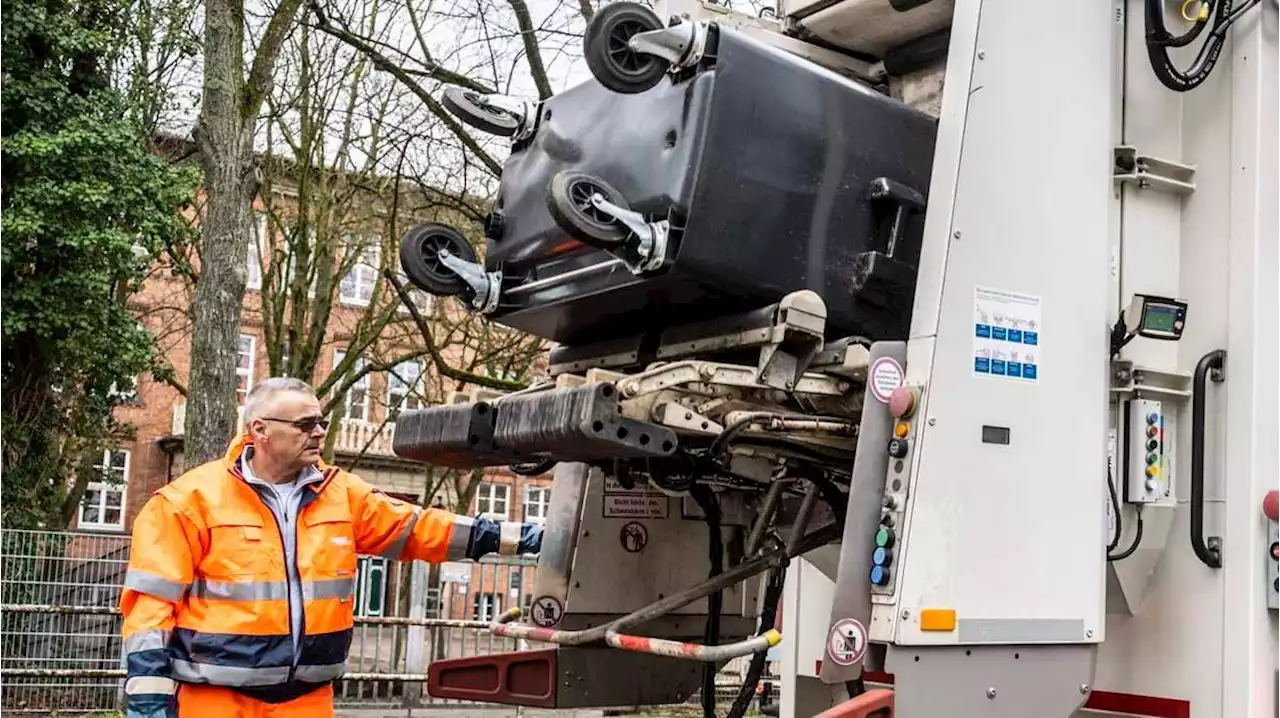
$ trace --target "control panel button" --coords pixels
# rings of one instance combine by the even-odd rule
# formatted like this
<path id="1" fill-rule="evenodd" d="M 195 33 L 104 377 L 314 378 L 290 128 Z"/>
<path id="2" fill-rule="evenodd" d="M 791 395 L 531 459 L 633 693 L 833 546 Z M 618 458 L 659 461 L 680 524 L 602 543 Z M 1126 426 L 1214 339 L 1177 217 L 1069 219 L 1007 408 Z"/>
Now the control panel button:
<path id="1" fill-rule="evenodd" d="M 896 537 L 893 531 L 885 527 L 881 527 L 875 532 L 874 542 L 877 547 L 890 548 L 894 546 Z"/>
<path id="2" fill-rule="evenodd" d="M 894 517 L 890 514 L 886 512 L 882 515 L 880 523 L 886 527 L 893 527 L 895 523 Z"/>
<path id="3" fill-rule="evenodd" d="M 903 419 L 910 417 L 915 410 L 918 402 L 918 393 L 915 389 L 905 386 L 898 386 L 891 394 L 889 400 L 889 407 L 891 415 L 896 418 Z"/>
<path id="4" fill-rule="evenodd" d="M 1149 426 L 1146 431 L 1146 435 L 1149 437 L 1155 437 L 1158 433 L 1158 429 L 1153 426 Z"/>
<path id="5" fill-rule="evenodd" d="M 889 573 L 888 569 L 882 566 L 873 566 L 870 572 L 870 581 L 873 585 L 880 586 L 886 585 L 889 581 Z"/>
<path id="6" fill-rule="evenodd" d="M 873 564 L 876 566 L 882 566 L 886 567 L 892 564 L 893 556 L 890 551 L 883 547 L 878 547 L 873 552 Z"/>
<path id="7" fill-rule="evenodd" d="M 1158 455 L 1154 453 L 1149 453 L 1146 458 L 1146 463 L 1149 465 L 1155 465 L 1158 461 Z"/>
<path id="8" fill-rule="evenodd" d="M 1152 492 L 1156 490 L 1158 486 L 1158 482 L 1154 479 L 1148 479 L 1144 484 L 1147 491 Z"/>
<path id="9" fill-rule="evenodd" d="M 1271 545 L 1271 555 L 1274 560 L 1280 560 L 1280 543 L 1274 542 Z"/>
<path id="10" fill-rule="evenodd" d="M 896 498 L 891 495 L 886 495 L 883 500 L 882 504 L 884 508 L 892 510 L 896 508 L 897 504 Z"/>
<path id="11" fill-rule="evenodd" d="M 1148 476 L 1152 477 L 1156 476 L 1158 472 L 1158 468 L 1154 466 L 1148 466 L 1145 472 Z"/>
<path id="12" fill-rule="evenodd" d="M 908 452 L 908 444 L 906 440 L 894 437 L 889 441 L 887 449 L 890 456 L 899 459 L 904 458 Z"/>
<path id="13" fill-rule="evenodd" d="M 1152 439 L 1147 442 L 1146 447 L 1149 451 L 1154 451 L 1158 448 L 1159 444 L 1155 439 Z"/>
<path id="14" fill-rule="evenodd" d="M 1155 413 L 1150 413 L 1147 417 L 1147 423 L 1153 425 L 1158 423 L 1159 419 L 1159 415 Z"/>
<path id="15" fill-rule="evenodd" d="M 898 422 L 895 426 L 894 431 L 894 435 L 899 438 L 906 438 L 910 431 L 910 427 L 908 423 L 904 422 Z"/>

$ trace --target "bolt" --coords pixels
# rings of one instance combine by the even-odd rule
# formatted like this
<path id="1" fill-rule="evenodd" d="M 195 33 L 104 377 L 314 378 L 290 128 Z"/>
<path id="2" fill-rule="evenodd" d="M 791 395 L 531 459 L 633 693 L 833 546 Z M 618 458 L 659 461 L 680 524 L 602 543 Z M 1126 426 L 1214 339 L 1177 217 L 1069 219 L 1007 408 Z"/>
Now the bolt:
<path id="1" fill-rule="evenodd" d="M 1090 637 L 1092 637 L 1094 633 L 1092 630 L 1088 630 L 1087 632 L 1086 630 L 1086 637 L 1092 638 Z"/>
<path id="2" fill-rule="evenodd" d="M 985 59 L 985 51 L 979 51 L 977 54 L 978 59 L 981 60 Z"/>
<path id="3" fill-rule="evenodd" d="M 961 231 L 956 229 L 953 233 L 953 237 L 957 240 L 961 238 Z"/>
<path id="4" fill-rule="evenodd" d="M 927 420 L 927 424 L 930 426 L 935 426 L 936 424 L 936 418 L 932 417 L 931 417 Z"/>
<path id="5" fill-rule="evenodd" d="M 989 687 L 986 692 L 987 697 L 990 699 L 994 699 L 996 696 L 996 687 Z"/>
<path id="6" fill-rule="evenodd" d="M 712 379 L 715 375 L 715 368 L 709 365 L 705 365 L 700 368 L 699 373 L 703 379 L 708 380 Z"/>
<path id="7" fill-rule="evenodd" d="M 904 609 L 901 614 L 902 619 L 908 619 L 910 615 L 910 614 L 909 610 L 905 609 Z"/>
<path id="8" fill-rule="evenodd" d="M 1080 684 L 1079 690 L 1082 695 L 1089 693 L 1089 688 L 1088 684 Z"/>

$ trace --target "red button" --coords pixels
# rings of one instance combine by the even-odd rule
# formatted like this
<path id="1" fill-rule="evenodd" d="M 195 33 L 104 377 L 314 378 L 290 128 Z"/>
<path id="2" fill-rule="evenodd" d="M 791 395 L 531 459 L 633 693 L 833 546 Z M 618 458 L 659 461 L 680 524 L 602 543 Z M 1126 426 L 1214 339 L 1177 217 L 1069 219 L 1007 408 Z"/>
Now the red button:
<path id="1" fill-rule="evenodd" d="M 1263 502 L 1263 512 L 1271 521 L 1280 521 L 1280 492 L 1272 490 L 1266 495 Z"/>
<path id="2" fill-rule="evenodd" d="M 914 389 L 904 386 L 900 386 L 890 395 L 889 406 L 891 415 L 897 418 L 904 418 L 910 416 L 916 407 L 917 394 Z"/>

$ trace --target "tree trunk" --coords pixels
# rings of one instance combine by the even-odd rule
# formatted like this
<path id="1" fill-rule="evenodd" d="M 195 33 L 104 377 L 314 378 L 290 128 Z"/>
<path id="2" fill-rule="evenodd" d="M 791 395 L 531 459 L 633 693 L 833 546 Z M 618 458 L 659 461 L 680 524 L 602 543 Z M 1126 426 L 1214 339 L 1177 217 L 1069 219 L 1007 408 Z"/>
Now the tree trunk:
<path id="1" fill-rule="evenodd" d="M 197 135 L 205 175 L 206 205 L 202 221 L 201 272 L 193 300 L 193 329 L 184 448 L 187 469 L 221 457 L 233 438 L 236 426 L 236 357 L 247 271 L 249 206 L 256 189 L 252 160 L 253 117 L 244 118 L 243 5 L 235 0 L 210 0 L 206 1 L 203 99 Z"/>

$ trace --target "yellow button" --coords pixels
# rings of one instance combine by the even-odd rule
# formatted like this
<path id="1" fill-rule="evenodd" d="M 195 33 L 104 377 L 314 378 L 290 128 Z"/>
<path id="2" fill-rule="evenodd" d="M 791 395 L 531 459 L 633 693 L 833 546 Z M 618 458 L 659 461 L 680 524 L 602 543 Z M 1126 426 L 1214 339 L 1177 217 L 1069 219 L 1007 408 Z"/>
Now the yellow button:
<path id="1" fill-rule="evenodd" d="M 909 432 L 909 425 L 903 421 L 896 424 L 894 432 L 895 436 L 899 438 L 906 438 Z"/>
<path id="2" fill-rule="evenodd" d="M 1146 475 L 1153 477 L 1158 474 L 1158 468 L 1155 466 L 1148 466 L 1146 469 Z"/>
<path id="3" fill-rule="evenodd" d="M 956 612 L 952 609 L 922 609 L 920 613 L 920 625 L 922 631 L 951 631 L 955 630 L 956 624 Z"/>

